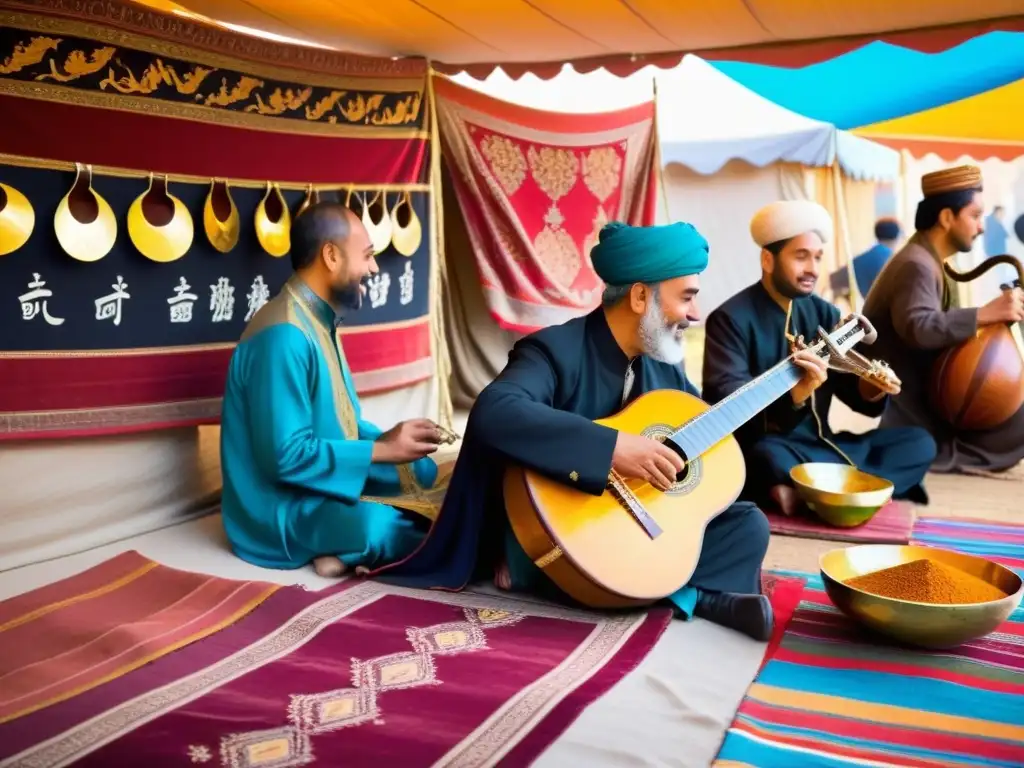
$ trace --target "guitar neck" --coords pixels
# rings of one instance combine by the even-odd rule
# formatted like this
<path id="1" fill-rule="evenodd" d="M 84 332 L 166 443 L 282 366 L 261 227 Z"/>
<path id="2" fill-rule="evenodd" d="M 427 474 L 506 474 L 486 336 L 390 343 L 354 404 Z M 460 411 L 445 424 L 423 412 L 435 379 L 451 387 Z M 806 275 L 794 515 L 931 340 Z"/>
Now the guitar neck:
<path id="1" fill-rule="evenodd" d="M 667 438 L 680 448 L 689 461 L 696 458 L 725 438 L 792 389 L 802 377 L 802 369 L 788 358 L 735 391 L 711 408 L 691 419 Z"/>

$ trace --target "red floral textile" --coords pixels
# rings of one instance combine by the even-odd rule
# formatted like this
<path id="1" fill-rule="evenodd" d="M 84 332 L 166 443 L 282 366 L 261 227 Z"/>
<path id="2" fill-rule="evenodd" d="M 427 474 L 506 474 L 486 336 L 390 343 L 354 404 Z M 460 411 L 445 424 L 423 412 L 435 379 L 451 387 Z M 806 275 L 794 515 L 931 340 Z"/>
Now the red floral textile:
<path id="1" fill-rule="evenodd" d="M 657 159 L 653 101 L 630 109 L 604 114 L 564 115 L 523 108 L 502 102 L 438 77 L 435 88 L 442 146 L 472 246 L 488 308 L 500 326 L 525 333 L 586 313 L 598 304 L 603 286 L 588 258 L 601 226 L 614 219 L 636 225 L 652 225 L 655 216 Z"/>

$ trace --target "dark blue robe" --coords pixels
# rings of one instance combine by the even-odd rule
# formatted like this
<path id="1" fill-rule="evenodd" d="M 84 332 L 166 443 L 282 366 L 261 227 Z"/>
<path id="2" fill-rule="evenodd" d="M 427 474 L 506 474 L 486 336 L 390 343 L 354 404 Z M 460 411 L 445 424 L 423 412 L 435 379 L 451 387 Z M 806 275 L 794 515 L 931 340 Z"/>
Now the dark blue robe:
<path id="1" fill-rule="evenodd" d="M 861 435 L 848 432 L 834 433 L 828 425 L 828 415 L 834 396 L 852 409 L 869 417 L 881 416 L 889 398 L 869 403 L 859 392 L 859 377 L 830 370 L 827 382 L 814 394 L 813 401 L 798 409 L 787 392 L 735 433 L 744 453 L 749 474 L 742 498 L 767 506 L 772 486 L 791 483 L 788 472 L 797 464 L 809 462 L 846 463 L 842 456 L 819 436 L 819 422 L 824 437 L 836 445 L 860 469 L 894 483 L 894 497 L 926 502 L 927 498 L 921 483 L 936 453 L 936 444 L 926 430 L 915 427 L 877 429 Z M 713 405 L 789 356 L 789 343 L 785 336 L 786 313 L 759 282 L 738 293 L 716 309 L 707 317 L 703 373 L 704 399 Z M 839 309 L 815 295 L 793 301 L 789 332 L 811 344 L 816 337 L 818 326 L 831 331 L 841 319 Z M 870 348 L 865 348 L 863 354 L 871 358 Z"/>
<path id="2" fill-rule="evenodd" d="M 617 432 L 592 421 L 621 411 L 625 376 L 629 361 L 613 337 L 601 308 L 586 316 L 536 332 L 515 344 L 504 372 L 483 390 L 473 407 L 443 507 L 425 542 L 409 559 L 374 574 L 387 581 L 408 586 L 458 590 L 474 579 L 491 576 L 497 560 L 505 555 L 516 589 L 531 588 L 553 597 L 565 597 L 525 555 L 507 524 L 502 487 L 503 472 L 509 460 L 598 496 L 606 488 Z M 706 530 L 701 558 L 688 586 L 710 592 L 760 593 L 760 569 L 770 535 L 765 517 L 754 504 L 737 503 L 717 517 Z M 681 368 L 642 357 L 633 363 L 635 379 L 628 401 L 655 389 L 675 389 L 698 395 Z"/>

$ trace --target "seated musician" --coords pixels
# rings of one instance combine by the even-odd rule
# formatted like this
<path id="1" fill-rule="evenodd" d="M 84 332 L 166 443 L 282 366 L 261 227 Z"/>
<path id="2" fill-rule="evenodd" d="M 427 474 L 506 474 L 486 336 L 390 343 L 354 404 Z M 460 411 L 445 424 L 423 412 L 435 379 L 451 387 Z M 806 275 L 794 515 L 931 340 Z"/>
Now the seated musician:
<path id="1" fill-rule="evenodd" d="M 705 399 L 714 404 L 785 359 L 797 338 L 812 344 L 820 327 L 830 332 L 840 321 L 839 309 L 814 294 L 824 246 L 832 238 L 832 218 L 822 206 L 808 201 L 783 201 L 766 206 L 753 217 L 750 228 L 754 241 L 761 249 L 762 278 L 715 309 L 707 318 L 703 378 Z M 862 470 L 893 482 L 895 497 L 926 501 L 922 481 L 935 454 L 935 445 L 927 431 L 914 427 L 872 430 L 864 434 L 832 433 L 827 416 L 834 396 L 856 411 L 875 418 L 886 408 L 887 393 L 874 384 L 848 373 L 832 374 L 817 392 L 806 382 L 797 386 L 736 432 L 747 462 L 747 483 L 743 496 L 764 506 L 770 504 L 791 516 L 800 505 L 788 474 L 795 465 L 808 462 L 850 463 Z"/>
<path id="2" fill-rule="evenodd" d="M 901 427 L 915 424 L 930 431 L 938 446 L 938 453 L 931 470 L 938 472 L 975 471 L 1000 472 L 1024 460 L 1024 408 L 999 427 L 985 431 L 968 432 L 955 430 L 932 411 L 928 400 L 929 378 L 933 363 L 941 352 L 971 338 L 982 326 L 1024 320 L 1024 296 L 1019 288 L 1006 291 L 980 308 L 956 306 L 956 289 L 944 274 L 942 264 L 953 255 L 970 252 L 974 241 L 983 230 L 982 175 L 975 166 L 961 166 L 926 174 L 921 181 L 924 198 L 919 204 L 915 219 L 915 233 L 880 274 L 866 300 L 863 312 L 879 333 L 877 348 L 881 356 L 889 361 L 903 385 L 903 396 L 893 402 L 883 416 L 883 426 Z"/>
<path id="3" fill-rule="evenodd" d="M 403 422 L 384 433 L 361 418 L 359 403 L 336 331 L 343 311 L 360 307 L 364 290 L 363 280 L 378 270 L 364 224 L 350 211 L 338 203 L 320 202 L 298 215 L 291 229 L 291 258 L 295 272 L 278 295 L 257 312 L 246 328 L 230 362 L 222 415 L 221 450 L 223 478 L 222 516 L 229 541 L 238 557 L 262 567 L 296 569 L 313 561 L 318 574 L 335 577 L 352 566 L 375 567 L 410 554 L 425 534 L 411 517 L 389 505 L 365 501 L 364 494 L 393 498 L 414 481 L 427 488 L 434 483 L 438 469 L 430 457 L 442 440 L 437 426 L 424 418 Z"/>
<path id="4" fill-rule="evenodd" d="M 461 589 L 474 577 L 493 577 L 501 588 L 533 591 L 568 600 L 524 553 L 507 523 L 501 478 L 510 461 L 594 495 L 603 493 L 612 469 L 628 478 L 642 478 L 664 491 L 685 466 L 676 452 L 658 441 L 595 424 L 593 420 L 610 416 L 648 390 L 675 389 L 697 394 L 683 372 L 684 331 L 697 316 L 698 276 L 708 263 L 708 242 L 688 223 L 639 228 L 613 222 L 604 227 L 590 256 L 596 272 L 607 285 L 602 306 L 583 317 L 538 331 L 515 344 L 505 369 L 479 396 L 471 412 L 465 436 L 441 513 L 423 547 L 406 562 L 373 575 L 409 586 Z M 670 597 L 680 617 L 700 616 L 764 641 L 774 625 L 770 603 L 760 592 L 760 569 L 770 535 L 766 520 L 756 505 L 738 502 L 708 525 L 700 559 L 689 585 Z M 824 364 L 807 354 L 799 362 L 812 375 L 824 375 Z"/>

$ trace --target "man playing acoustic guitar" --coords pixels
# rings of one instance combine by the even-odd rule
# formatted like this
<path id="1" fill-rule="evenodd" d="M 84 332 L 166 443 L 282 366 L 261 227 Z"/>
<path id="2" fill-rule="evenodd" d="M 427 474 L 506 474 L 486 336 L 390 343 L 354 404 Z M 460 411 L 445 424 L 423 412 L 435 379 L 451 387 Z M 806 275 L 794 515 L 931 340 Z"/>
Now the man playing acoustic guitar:
<path id="1" fill-rule="evenodd" d="M 593 423 L 616 412 L 642 394 L 656 389 L 674 389 L 699 394 L 683 373 L 684 331 L 697 317 L 698 276 L 708 265 L 708 243 L 687 223 L 641 228 L 615 223 L 605 226 L 590 256 L 597 273 L 606 284 L 603 306 L 580 318 L 536 332 L 515 344 L 506 368 L 479 396 L 470 414 L 466 434 L 442 510 L 426 541 L 409 559 L 377 572 L 382 578 L 409 586 L 461 589 L 473 578 L 493 575 L 498 586 L 566 598 L 521 549 L 507 522 L 502 485 L 503 470 L 511 461 L 594 495 L 602 495 L 612 469 L 624 477 L 644 479 L 664 491 L 685 467 L 680 455 L 661 442 Z M 700 616 L 765 642 L 771 634 L 773 619 L 769 601 L 760 592 L 760 569 L 769 539 L 768 521 L 754 504 L 737 502 L 708 524 L 698 564 L 688 584 L 669 598 L 681 617 Z M 795 360 L 806 372 L 800 387 L 812 391 L 826 379 L 826 364 L 806 351 Z"/>

